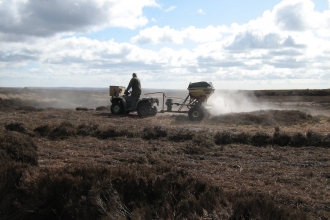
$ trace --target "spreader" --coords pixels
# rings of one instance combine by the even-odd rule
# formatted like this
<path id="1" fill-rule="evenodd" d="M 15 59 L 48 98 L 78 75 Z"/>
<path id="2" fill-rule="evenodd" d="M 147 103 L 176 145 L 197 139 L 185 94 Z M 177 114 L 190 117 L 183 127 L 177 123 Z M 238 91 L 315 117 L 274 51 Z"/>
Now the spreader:
<path id="1" fill-rule="evenodd" d="M 201 81 L 203 82 L 198 82 L 190 83 L 187 89 L 188 89 L 188 94 L 187 96 L 182 103 L 174 103 L 172 98 L 168 98 L 165 103 L 164 101 L 166 96 L 164 92 L 155 92 L 158 93 L 162 93 L 163 95 L 163 108 L 161 112 L 185 113 L 188 113 L 190 120 L 194 121 L 198 121 L 202 120 L 209 110 L 209 106 L 206 105 L 206 103 L 209 98 L 214 92 L 214 88 L 211 82 L 207 82 Z M 172 109 L 173 104 L 179 106 L 178 110 L 174 111 Z M 183 110 L 184 107 L 188 107 L 188 111 Z M 165 109 L 164 111 L 164 103 L 167 107 L 166 111 Z M 156 94 L 154 93 L 147 93 L 150 94 Z"/>

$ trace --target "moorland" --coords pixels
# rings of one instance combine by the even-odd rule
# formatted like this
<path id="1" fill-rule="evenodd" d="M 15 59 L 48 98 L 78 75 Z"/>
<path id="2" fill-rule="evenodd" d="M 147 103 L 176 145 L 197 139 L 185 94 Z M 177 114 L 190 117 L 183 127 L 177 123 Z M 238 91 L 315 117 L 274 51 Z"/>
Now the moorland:
<path id="1" fill-rule="evenodd" d="M 153 117 L 139 117 L 135 112 L 128 115 L 112 115 L 109 111 L 109 96 L 107 91 L 12 88 L 0 88 L 0 219 L 330 219 L 330 90 L 280 90 L 258 91 L 222 91 L 222 96 L 215 94 L 214 107 L 211 115 L 200 122 L 191 122 L 186 114 L 160 113 Z M 180 96 L 176 90 L 171 96 Z M 78 112 L 77 107 L 84 110 Z"/>

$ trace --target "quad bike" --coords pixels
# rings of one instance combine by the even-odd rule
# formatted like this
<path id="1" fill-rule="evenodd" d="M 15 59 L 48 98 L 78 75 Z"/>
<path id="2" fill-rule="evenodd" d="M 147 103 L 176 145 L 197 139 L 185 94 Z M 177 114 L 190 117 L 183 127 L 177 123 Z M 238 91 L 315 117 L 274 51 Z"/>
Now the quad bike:
<path id="1" fill-rule="evenodd" d="M 128 114 L 131 112 L 137 112 L 139 116 L 155 116 L 157 113 L 157 107 L 155 106 L 155 103 L 158 107 L 160 101 L 156 98 L 144 98 L 136 100 L 134 100 L 134 97 L 130 96 L 129 92 L 125 90 L 125 87 L 117 86 L 110 86 L 111 106 L 111 113 L 114 114 Z M 132 101 L 134 103 L 135 101 L 135 104 L 132 108 L 131 106 Z"/>

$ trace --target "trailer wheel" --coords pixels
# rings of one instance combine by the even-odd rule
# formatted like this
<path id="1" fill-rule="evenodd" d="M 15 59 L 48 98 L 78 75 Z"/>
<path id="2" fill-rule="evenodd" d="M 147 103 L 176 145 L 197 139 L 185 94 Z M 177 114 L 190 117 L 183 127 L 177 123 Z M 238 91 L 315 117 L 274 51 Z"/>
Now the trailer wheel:
<path id="1" fill-rule="evenodd" d="M 144 117 L 142 116 L 146 116 L 150 115 L 150 104 L 146 103 L 142 103 L 138 106 L 137 111 L 138 115 Z"/>
<path id="2" fill-rule="evenodd" d="M 122 104 L 118 103 L 113 103 L 111 106 L 111 113 L 114 114 L 120 114 L 124 111 L 123 110 Z"/>
<path id="3" fill-rule="evenodd" d="M 202 108 L 198 106 L 195 106 L 193 107 L 189 110 L 188 115 L 190 119 L 190 120 L 195 121 L 200 121 L 202 120 L 204 116 L 204 112 Z"/>

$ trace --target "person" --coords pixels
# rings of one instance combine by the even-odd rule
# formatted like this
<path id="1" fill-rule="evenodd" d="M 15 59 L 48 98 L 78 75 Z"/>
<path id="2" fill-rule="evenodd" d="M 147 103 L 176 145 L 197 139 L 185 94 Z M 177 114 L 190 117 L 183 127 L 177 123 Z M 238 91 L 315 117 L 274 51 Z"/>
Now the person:
<path id="1" fill-rule="evenodd" d="M 139 78 L 138 78 L 136 73 L 133 73 L 132 75 L 132 79 L 130 81 L 128 85 L 127 90 L 128 92 L 131 88 L 132 90 L 131 95 L 132 101 L 129 107 L 129 109 L 134 110 L 136 102 L 137 102 L 140 97 L 141 93 L 141 84 Z"/>

